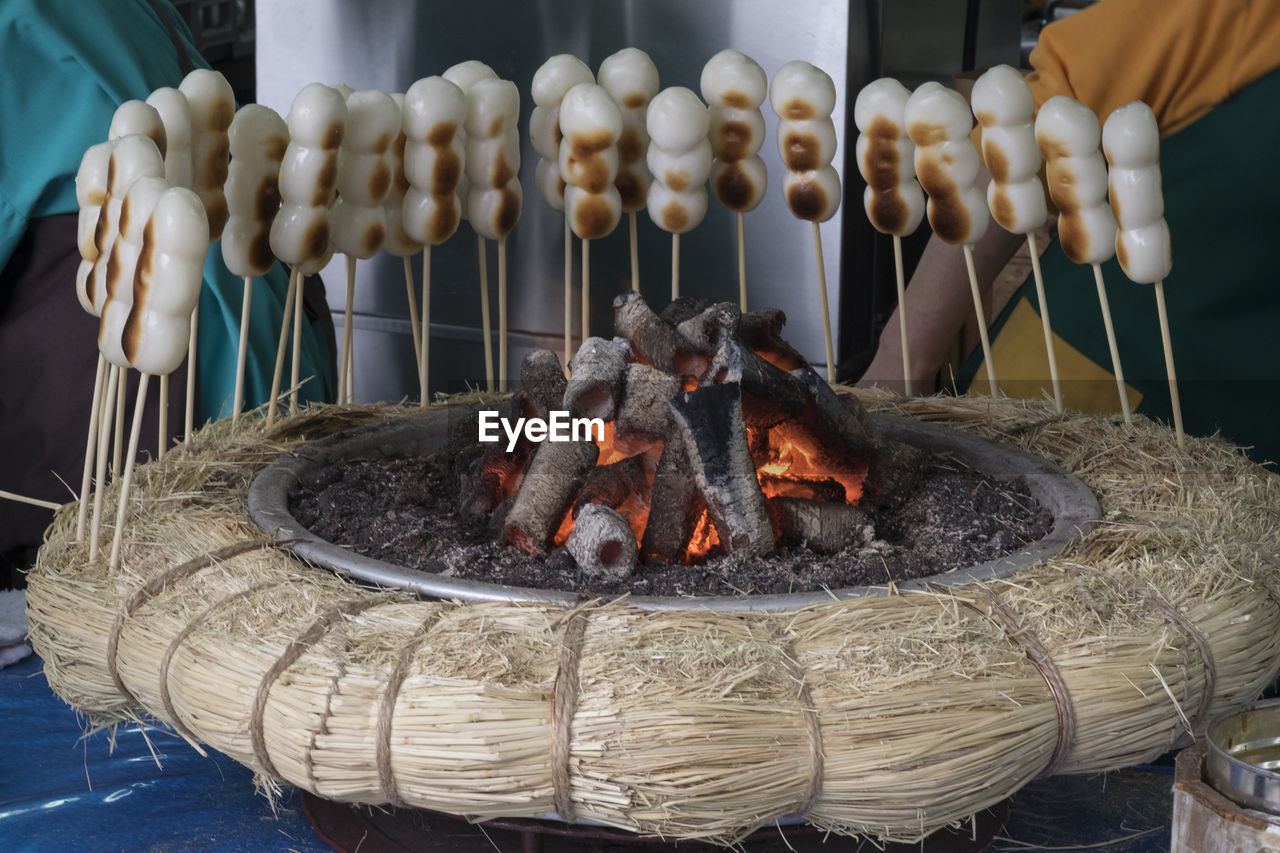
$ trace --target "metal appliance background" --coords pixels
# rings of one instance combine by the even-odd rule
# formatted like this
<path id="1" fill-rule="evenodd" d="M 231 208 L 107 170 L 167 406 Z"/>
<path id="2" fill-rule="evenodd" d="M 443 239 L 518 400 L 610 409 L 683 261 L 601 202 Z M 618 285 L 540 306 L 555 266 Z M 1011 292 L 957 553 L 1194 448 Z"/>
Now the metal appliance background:
<path id="1" fill-rule="evenodd" d="M 548 56 L 571 52 L 596 70 L 606 56 L 627 45 L 647 50 L 659 69 L 662 86 L 684 85 L 698 92 L 702 66 L 717 51 L 731 46 L 752 56 L 770 76 L 788 60 L 802 58 L 826 70 L 836 80 L 837 169 L 844 178 L 844 198 L 836 217 L 821 226 L 830 307 L 839 358 L 866 352 L 886 311 L 873 280 L 884 276 L 874 235 L 861 208 L 862 185 L 852 158 L 852 97 L 863 84 L 886 72 L 944 79 L 959 68 L 964 4 L 925 0 L 833 2 L 829 0 L 470 0 L 456 4 L 430 0 L 261 0 L 257 2 L 257 100 L 285 115 L 296 92 L 312 81 L 402 92 L 416 80 L 468 59 L 480 59 L 521 91 L 523 213 L 508 241 L 510 350 L 509 375 L 515 379 L 521 357 L 535 346 L 560 351 L 563 331 L 563 217 L 544 202 L 532 180 L 538 158 L 527 138 L 531 78 Z M 812 227 L 792 216 L 780 191 L 784 168 L 776 147 L 776 117 L 764 102 L 767 133 L 760 153 L 769 168 L 769 185 L 762 205 L 745 216 L 749 306 L 780 307 L 789 317 L 785 335 L 816 365 L 825 363 Z M 417 386 L 402 262 L 384 253 L 358 265 L 355 302 L 356 397 L 362 402 L 417 397 Z M 432 392 L 454 391 L 483 378 L 477 238 L 465 222 L 448 242 L 431 250 Z M 735 218 L 711 196 L 705 222 L 681 238 L 681 292 L 686 295 L 737 301 Z M 592 332 L 605 335 L 612 329 L 610 301 L 630 285 L 629 248 L 626 216 L 615 233 L 590 245 Z M 671 238 L 639 213 L 641 288 L 656 310 L 666 304 L 670 294 Z M 990 42 L 990 24 L 1008 18 L 1010 54 L 1016 59 L 1017 0 L 986 0 L 979 46 Z M 338 326 L 345 301 L 345 262 L 339 256 L 323 273 Z M 489 242 L 487 267 L 494 330 L 497 326 L 496 246 Z M 578 328 L 581 253 L 574 240 L 573 323 Z M 913 37 L 881 36 L 882 28 L 914 32 Z M 993 5 L 1012 9 L 1012 15 L 990 13 Z M 421 275 L 421 256 L 413 260 L 415 279 Z"/>

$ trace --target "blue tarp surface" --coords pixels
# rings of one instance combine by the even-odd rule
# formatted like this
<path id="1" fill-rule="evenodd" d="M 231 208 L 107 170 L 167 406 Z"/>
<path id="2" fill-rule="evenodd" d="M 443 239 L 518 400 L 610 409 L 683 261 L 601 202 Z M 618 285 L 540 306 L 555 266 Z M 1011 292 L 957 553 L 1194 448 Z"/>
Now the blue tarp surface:
<path id="1" fill-rule="evenodd" d="M 108 732 L 82 737 L 82 718 L 52 693 L 43 674 L 41 661 L 34 656 L 0 673 L 0 850 L 6 853 L 182 851 L 332 853 L 332 848 L 318 837 L 299 808 L 296 790 L 288 790 L 274 813 L 268 799 L 255 793 L 250 770 L 213 751 L 205 759 L 169 730 L 123 724 L 116 729 L 114 750 Z"/>

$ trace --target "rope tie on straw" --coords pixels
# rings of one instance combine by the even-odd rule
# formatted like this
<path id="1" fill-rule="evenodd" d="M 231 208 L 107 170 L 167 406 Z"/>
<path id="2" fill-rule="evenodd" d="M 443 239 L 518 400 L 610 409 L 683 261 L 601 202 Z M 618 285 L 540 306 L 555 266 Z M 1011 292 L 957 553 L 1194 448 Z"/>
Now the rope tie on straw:
<path id="1" fill-rule="evenodd" d="M 975 597 L 986 605 L 986 610 L 966 604 L 986 616 L 998 625 L 1013 644 L 1023 651 L 1044 680 L 1054 701 L 1057 720 L 1057 737 L 1054 749 L 1046 766 L 1040 773 L 1041 777 L 1052 776 L 1065 759 L 1074 740 L 1076 727 L 1075 711 L 1064 677 L 1049 653 L 1040 640 L 1030 629 L 1020 623 L 1017 614 L 1012 611 L 989 590 L 981 587 L 975 591 Z"/>
<path id="2" fill-rule="evenodd" d="M 388 686 L 380 701 L 375 737 L 376 747 L 376 762 L 380 786 L 384 797 L 390 805 L 404 808 L 405 804 L 400 798 L 391 763 L 391 740 L 395 708 L 400 690 L 408 674 L 409 667 L 415 655 L 427 639 L 429 632 L 439 620 L 441 613 L 437 610 L 425 620 L 410 639 L 401 647 L 389 678 Z"/>
<path id="3" fill-rule="evenodd" d="M 168 584 L 185 579 L 205 569 L 240 555 L 253 551 L 286 547 L 294 540 L 246 540 L 216 549 L 174 566 L 151 578 L 132 594 L 118 613 L 108 635 L 106 654 L 106 664 L 113 683 L 119 693 L 128 700 L 136 702 L 137 698 L 125 685 L 118 671 L 117 652 L 120 639 L 126 621 L 151 599 L 164 591 Z"/>
<path id="4" fill-rule="evenodd" d="M 237 602 L 270 588 L 285 585 L 289 581 L 275 580 L 260 583 L 222 597 L 212 603 L 190 621 L 170 642 L 161 660 L 157 675 L 161 701 L 170 724 L 182 737 L 192 742 L 198 741 L 198 737 L 185 725 L 172 701 L 169 683 L 169 673 L 171 662 L 178 649 L 195 630 L 209 620 L 213 615 Z"/>
<path id="5" fill-rule="evenodd" d="M 1193 734 L 1206 722 L 1216 692 L 1217 674 L 1216 661 L 1211 647 L 1206 637 L 1180 610 L 1156 591 L 1139 585 L 1129 578 L 1112 573 L 1102 572 L 1091 566 L 1072 564 L 1072 568 L 1085 573 L 1102 577 L 1147 604 L 1162 616 L 1189 639 L 1196 648 L 1201 659 L 1204 672 L 1205 684 L 1196 713 L 1188 718 L 1187 722 Z"/>
<path id="6" fill-rule="evenodd" d="M 825 753 L 819 716 L 808 685 L 807 672 L 798 660 L 790 637 L 782 627 L 774 625 L 772 641 L 781 648 L 787 675 L 797 686 L 796 699 L 808 733 L 810 773 L 803 796 L 798 805 L 795 813 L 802 816 L 807 815 L 821 795 L 825 762 Z"/>
<path id="7" fill-rule="evenodd" d="M 550 721 L 552 737 L 550 758 L 552 774 L 553 802 L 557 814 L 565 820 L 572 822 L 577 812 L 572 801 L 570 773 L 572 721 L 576 711 L 579 689 L 579 659 L 588 619 L 588 606 L 573 609 L 567 616 L 551 700 Z"/>
<path id="8" fill-rule="evenodd" d="M 290 667 L 312 646 L 324 638 L 331 626 L 338 620 L 356 615 L 375 606 L 388 603 L 387 598 L 372 597 L 347 601 L 326 611 L 309 626 L 304 633 L 291 641 L 286 649 L 261 678 L 254 697 L 250 721 L 251 742 L 255 759 L 264 772 L 273 777 L 279 778 L 279 774 L 266 749 L 263 719 L 268 695 L 278 678 Z"/>

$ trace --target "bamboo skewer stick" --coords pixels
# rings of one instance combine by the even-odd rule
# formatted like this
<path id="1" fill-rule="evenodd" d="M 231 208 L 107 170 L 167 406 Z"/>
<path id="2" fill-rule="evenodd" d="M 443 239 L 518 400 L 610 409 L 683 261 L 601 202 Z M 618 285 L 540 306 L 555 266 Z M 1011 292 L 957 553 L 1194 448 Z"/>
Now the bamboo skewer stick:
<path id="1" fill-rule="evenodd" d="M 507 299 L 507 269 L 506 238 L 505 234 L 498 238 L 498 279 L 499 321 L 499 345 L 498 374 L 499 388 L 504 394 L 508 389 L 508 328 Z"/>
<path id="2" fill-rule="evenodd" d="M 571 319 L 572 306 L 572 234 L 570 225 L 566 215 L 564 227 L 564 349 L 563 366 L 567 373 L 572 347 Z"/>
<path id="3" fill-rule="evenodd" d="M 104 356 L 100 354 L 97 363 L 94 388 L 92 399 L 81 484 L 79 494 L 79 504 L 75 542 L 83 541 L 88 515 L 88 496 L 91 488 L 93 467 L 96 455 L 97 435 L 102 416 L 101 407 L 108 364 Z"/>
<path id="4" fill-rule="evenodd" d="M 248 338 L 252 296 L 253 276 L 244 276 L 244 284 L 240 328 L 239 333 L 235 385 L 232 420 L 234 426 L 244 406 L 244 383 L 247 359 Z"/>
<path id="5" fill-rule="evenodd" d="M 352 403 L 352 393 L 350 387 L 353 365 L 353 308 L 356 258 L 346 254 L 346 297 L 344 319 L 343 347 L 338 380 L 337 401 L 341 404 Z"/>
<path id="6" fill-rule="evenodd" d="M 997 390 L 997 384 L 985 314 L 982 305 L 982 300 L 972 253 L 972 248 L 971 244 L 964 244 L 963 250 L 972 296 L 977 317 L 979 333 L 988 377 L 991 395 L 995 397 Z"/>
<path id="7" fill-rule="evenodd" d="M 581 340 L 584 344 L 590 335 L 590 291 L 589 287 L 590 277 L 589 250 L 590 240 L 585 239 L 581 240 L 582 253 L 581 319 Z"/>
<path id="8" fill-rule="evenodd" d="M 628 212 L 629 222 L 630 256 L 632 291 L 640 292 L 639 271 L 638 228 L 638 215 L 636 211 Z"/>
<path id="9" fill-rule="evenodd" d="M 123 446 L 123 437 L 126 407 L 125 388 L 127 381 L 127 374 L 122 367 L 117 394 L 114 399 L 115 411 L 115 423 L 112 448 L 112 454 L 111 475 L 113 479 L 120 474 L 122 468 Z"/>
<path id="10" fill-rule="evenodd" d="M 816 258 L 822 319 L 827 366 L 826 373 L 829 382 L 835 382 L 835 361 L 830 321 L 825 268 L 821 237 L 820 226 L 817 221 L 812 221 L 815 253 Z"/>
<path id="11" fill-rule="evenodd" d="M 198 345 L 199 305 L 198 299 L 192 312 L 188 353 L 187 374 L 187 383 L 184 422 L 184 443 L 190 440 L 194 424 L 194 410 L 197 379 L 196 373 Z M 162 411 L 167 411 L 167 407 L 162 407 Z"/>
<path id="12" fill-rule="evenodd" d="M 51 510 L 57 510 L 64 505 L 49 501 L 33 498 L 2 490 L 0 490 L 0 499 L 21 503 Z"/>
<path id="13" fill-rule="evenodd" d="M 486 387 L 489 392 L 494 391 L 494 370 L 492 348 L 492 336 L 487 273 L 487 256 L 484 237 L 477 236 L 479 252 L 479 268 L 482 322 L 482 340 L 483 344 L 486 379 Z"/>
<path id="14" fill-rule="evenodd" d="M 429 367 L 430 319 L 431 243 L 424 244 L 422 256 L 423 266 L 421 291 L 422 295 L 422 318 L 418 348 L 418 364 L 420 383 L 420 401 L 422 406 L 427 406 L 429 402 Z"/>
<path id="15" fill-rule="evenodd" d="M 1177 443 L 1181 450 L 1184 446 L 1184 430 L 1175 368 L 1163 284 L 1163 280 L 1155 283 L 1155 289 L 1161 333 L 1175 427 Z"/>
<path id="16" fill-rule="evenodd" d="M 293 336 L 291 372 L 290 404 L 289 408 L 290 416 L 296 415 L 298 410 L 300 375 L 301 338 L 304 308 L 304 293 L 305 289 L 301 273 L 296 271 L 298 282 L 294 292 Z"/>
<path id="17" fill-rule="evenodd" d="M 95 469 L 97 487 L 94 494 L 93 515 L 90 536 L 90 561 L 96 561 L 100 531 L 102 494 L 105 483 L 109 444 L 111 436 L 111 421 L 105 416 L 113 410 L 118 393 L 121 368 L 115 365 L 109 365 L 107 386 L 103 403 L 103 418 L 99 430 L 97 454 Z"/>
<path id="18" fill-rule="evenodd" d="M 281 329 L 278 344 L 267 414 L 267 426 L 269 427 L 274 423 L 281 387 L 283 367 L 288 340 L 288 333 L 295 296 L 295 291 L 298 286 L 296 267 L 290 270 L 289 282 L 282 308 L 282 316 Z"/>
<path id="19" fill-rule="evenodd" d="M 1051 381 L 1057 414 L 1063 414 L 1063 399 L 1049 313 L 1040 263 L 1039 252 L 1033 231 L 1028 231 L 1027 237 L 1037 295 L 1039 301 L 1042 324 L 1049 364 Z"/>
<path id="20" fill-rule="evenodd" d="M 166 451 L 168 428 L 169 384 L 169 376 L 160 376 L 159 388 L 158 417 L 158 441 L 157 460 L 163 459 Z"/>
<path id="21" fill-rule="evenodd" d="M 679 262 L 680 250 L 680 233 L 672 232 L 672 257 L 671 280 L 671 297 L 672 301 L 676 300 L 680 294 L 680 266 Z"/>
<path id="22" fill-rule="evenodd" d="M 910 359 L 906 310 L 905 301 L 905 281 L 901 239 L 896 233 L 893 237 L 893 247 L 899 311 L 899 317 L 904 383 L 904 394 L 910 397 L 913 393 L 913 383 L 910 366 Z"/>
<path id="23" fill-rule="evenodd" d="M 1116 337 L 1100 264 L 1094 263 L 1092 265 L 1105 327 L 1114 373 L 1116 379 L 1125 425 L 1132 425 L 1131 410 L 1121 364 Z"/>
<path id="24" fill-rule="evenodd" d="M 414 363 L 418 366 L 419 374 L 419 381 L 421 386 L 421 353 L 420 328 L 414 277 L 413 277 L 411 257 L 407 255 L 403 257 L 403 263 L 411 332 L 415 356 Z"/>
<path id="25" fill-rule="evenodd" d="M 740 210 L 736 215 L 737 247 L 737 256 L 739 276 L 739 299 L 740 309 L 744 314 L 747 310 L 747 294 L 745 248 L 745 234 L 744 215 Z"/>
<path id="26" fill-rule="evenodd" d="M 140 376 L 129 441 L 128 455 L 118 500 L 115 529 L 110 558 L 110 567 L 113 572 L 120 566 L 123 530 L 126 518 L 128 498 L 135 465 L 150 375 L 143 372 Z"/>

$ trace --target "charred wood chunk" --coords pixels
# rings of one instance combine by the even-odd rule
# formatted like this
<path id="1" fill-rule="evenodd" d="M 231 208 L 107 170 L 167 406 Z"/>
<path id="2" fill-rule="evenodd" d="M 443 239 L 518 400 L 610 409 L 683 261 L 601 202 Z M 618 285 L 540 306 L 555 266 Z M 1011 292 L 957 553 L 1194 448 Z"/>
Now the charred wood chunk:
<path id="1" fill-rule="evenodd" d="M 459 477 L 459 516 L 465 523 L 483 522 L 501 501 L 519 490 L 523 473 L 535 447 L 522 433 L 513 450 L 507 453 L 505 439 L 491 444 L 477 443 L 478 421 L 467 420 L 472 429 L 470 440 L 475 447 L 482 448 L 479 456 Z M 500 417 L 512 421 L 532 414 L 532 403 L 522 388 L 518 390 L 501 405 Z"/>
<path id="2" fill-rule="evenodd" d="M 877 447 L 874 462 L 870 467 L 864 490 L 863 502 L 880 507 L 889 507 L 897 505 L 911 496 L 924 476 L 929 454 L 920 448 L 895 440 L 882 440 Z"/>
<path id="3" fill-rule="evenodd" d="M 764 556 L 771 554 L 775 547 L 773 531 L 748 445 L 747 429 L 742 415 L 741 391 L 737 383 L 704 386 L 678 395 L 669 405 L 673 416 L 672 440 L 683 443 L 699 493 L 705 501 L 721 542 L 731 555 Z"/>
<path id="4" fill-rule="evenodd" d="M 503 535 L 508 543 L 531 553 L 544 552 L 564 515 L 598 458 L 599 446 L 592 441 L 544 442 L 530 461 L 522 486 L 508 514 Z"/>
<path id="5" fill-rule="evenodd" d="M 572 417 L 600 418 L 606 421 L 614 420 L 619 399 L 622 394 L 625 373 L 631 356 L 631 348 L 627 341 L 621 338 L 610 340 L 592 337 L 586 340 L 570 362 L 571 376 L 567 383 L 563 396 L 563 407 L 569 411 Z"/>
<path id="6" fill-rule="evenodd" d="M 876 448 L 876 439 L 870 419 L 861 403 L 854 397 L 843 398 L 832 389 L 825 379 L 809 366 L 791 371 L 791 375 L 803 380 L 808 389 L 812 406 L 807 408 L 802 420 L 805 429 L 826 444 L 833 440 L 845 447 L 847 453 L 868 461 L 873 461 Z"/>
<path id="7" fill-rule="evenodd" d="M 681 390 L 680 378 L 643 364 L 633 363 L 628 366 L 625 374 L 623 396 L 617 410 L 615 425 L 615 435 L 620 438 L 653 442 L 665 440 L 668 430 L 669 411 L 667 403 Z"/>
<path id="8" fill-rule="evenodd" d="M 674 327 L 702 312 L 713 304 L 708 300 L 694 297 L 681 296 L 674 299 L 660 312 L 660 317 Z"/>
<path id="9" fill-rule="evenodd" d="M 782 370 L 789 372 L 808 365 L 807 360 L 779 335 L 786 321 L 785 314 L 777 308 L 743 313 L 739 321 L 737 335 L 740 342 Z"/>
<path id="10" fill-rule="evenodd" d="M 520 372 L 521 387 L 526 391 L 532 403 L 536 416 L 544 420 L 548 418 L 549 411 L 562 407 L 567 382 L 557 353 L 547 349 L 536 349 L 527 354 L 522 361 Z"/>
<path id="11" fill-rule="evenodd" d="M 702 378 L 701 385 L 736 383 L 741 386 L 743 416 L 748 427 L 754 429 L 767 429 L 784 420 L 796 417 L 804 411 L 810 400 L 810 393 L 804 381 L 776 367 L 731 338 L 720 340 L 720 345 Z"/>
<path id="12" fill-rule="evenodd" d="M 693 343 L 704 352 L 714 352 L 724 337 L 736 337 L 741 317 L 741 311 L 735 303 L 721 302 L 712 305 L 695 316 L 680 323 L 676 327 L 680 334 Z"/>
<path id="13" fill-rule="evenodd" d="M 771 496 L 778 497 L 799 498 L 838 503 L 844 503 L 848 497 L 844 485 L 834 478 L 818 479 L 780 474 L 759 473 L 759 478 L 762 488 Z"/>
<path id="14" fill-rule="evenodd" d="M 667 372 L 698 377 L 705 368 L 708 354 L 699 352 L 697 346 L 683 337 L 675 327 L 654 313 L 639 293 L 630 291 L 617 297 L 614 302 L 614 324 L 616 333 L 627 339 L 636 355 L 651 366 Z"/>
<path id="15" fill-rule="evenodd" d="M 835 553 L 853 542 L 869 540 L 874 534 L 874 527 L 867 513 L 856 506 L 788 497 L 776 497 L 768 500 L 768 511 L 778 531 L 781 541 L 788 545 L 803 547 L 820 554 Z"/>
<path id="16" fill-rule="evenodd" d="M 585 505 L 578 515 L 567 541 L 567 547 L 582 571 L 589 577 L 616 581 L 629 577 L 636 567 L 638 550 L 634 534 L 626 519 L 614 510 L 600 504 Z"/>
<path id="17" fill-rule="evenodd" d="M 615 463 L 597 466 L 591 470 L 574 502 L 573 514 L 576 519 L 583 508 L 591 504 L 600 504 L 615 510 L 631 496 L 639 495 L 647 499 L 650 488 L 646 477 L 643 456 L 633 456 Z"/>
<path id="18" fill-rule="evenodd" d="M 678 439 L 665 443 L 655 474 L 651 495 L 651 505 L 641 544 L 641 553 L 645 562 L 656 560 L 678 562 L 692 534 L 694 524 L 703 507 L 694 479 L 689 476 L 690 465 L 684 443 Z"/>

